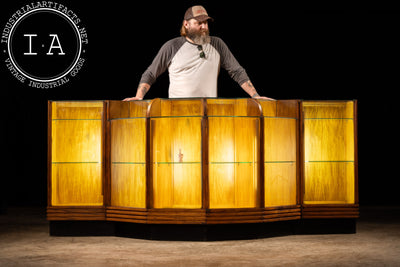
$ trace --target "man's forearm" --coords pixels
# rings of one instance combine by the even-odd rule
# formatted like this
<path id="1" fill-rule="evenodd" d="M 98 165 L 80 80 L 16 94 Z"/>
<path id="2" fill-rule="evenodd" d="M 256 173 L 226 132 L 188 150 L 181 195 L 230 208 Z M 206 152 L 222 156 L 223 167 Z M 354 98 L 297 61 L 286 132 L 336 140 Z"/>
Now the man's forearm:
<path id="1" fill-rule="evenodd" d="M 257 92 L 257 91 L 249 79 L 248 81 L 243 83 L 241 86 L 243 89 L 245 91 L 253 98 L 269 100 L 276 100 L 274 99 L 263 96 L 260 96 Z"/>
<path id="2" fill-rule="evenodd" d="M 151 86 L 149 84 L 145 83 L 140 83 L 137 89 L 137 92 L 135 97 L 132 97 L 123 99 L 123 101 L 133 101 L 142 100 L 150 88 Z"/>
<path id="3" fill-rule="evenodd" d="M 139 84 L 136 95 L 137 98 L 143 99 L 146 94 L 149 90 L 151 86 L 149 84 L 145 83 L 140 83 L 142 84 Z"/>
<path id="4" fill-rule="evenodd" d="M 251 97 L 259 97 L 259 95 L 253 85 L 249 79 L 247 82 L 246 82 L 241 85 L 242 89 L 248 93 Z"/>

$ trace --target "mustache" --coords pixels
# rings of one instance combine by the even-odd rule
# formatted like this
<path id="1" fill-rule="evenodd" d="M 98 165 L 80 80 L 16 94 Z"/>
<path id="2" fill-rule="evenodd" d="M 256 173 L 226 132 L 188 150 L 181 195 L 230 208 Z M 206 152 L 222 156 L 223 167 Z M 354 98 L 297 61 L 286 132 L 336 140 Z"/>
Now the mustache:
<path id="1" fill-rule="evenodd" d="M 193 29 L 189 29 L 188 32 L 192 34 L 201 34 L 205 33 L 209 34 L 209 29 L 203 29 L 197 30 Z"/>

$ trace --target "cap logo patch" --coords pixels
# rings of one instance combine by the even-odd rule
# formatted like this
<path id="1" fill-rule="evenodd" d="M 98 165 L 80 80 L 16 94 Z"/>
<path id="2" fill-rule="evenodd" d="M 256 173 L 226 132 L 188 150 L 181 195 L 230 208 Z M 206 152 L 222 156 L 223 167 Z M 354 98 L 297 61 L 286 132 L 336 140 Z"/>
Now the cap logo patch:
<path id="1" fill-rule="evenodd" d="M 204 15 L 208 16 L 208 15 L 205 9 L 201 6 L 196 6 L 192 7 L 193 16 L 195 17 L 197 16 Z"/>

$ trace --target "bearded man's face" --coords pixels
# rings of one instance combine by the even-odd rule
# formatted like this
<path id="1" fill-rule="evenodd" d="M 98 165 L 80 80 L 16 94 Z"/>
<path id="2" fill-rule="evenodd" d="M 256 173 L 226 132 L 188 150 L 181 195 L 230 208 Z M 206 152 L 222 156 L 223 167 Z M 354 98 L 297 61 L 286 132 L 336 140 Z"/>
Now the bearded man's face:
<path id="1" fill-rule="evenodd" d="M 208 23 L 207 21 L 200 21 L 200 22 L 195 19 L 190 19 L 185 25 L 187 37 L 191 39 L 194 43 L 201 45 L 202 45 L 206 44 L 210 42 L 210 38 L 209 34 Z"/>

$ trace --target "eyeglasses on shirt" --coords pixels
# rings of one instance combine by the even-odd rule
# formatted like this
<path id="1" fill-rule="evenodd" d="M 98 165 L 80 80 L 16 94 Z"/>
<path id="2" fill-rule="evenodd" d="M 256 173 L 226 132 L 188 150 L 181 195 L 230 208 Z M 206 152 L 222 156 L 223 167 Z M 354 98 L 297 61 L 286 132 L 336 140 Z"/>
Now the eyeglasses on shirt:
<path id="1" fill-rule="evenodd" d="M 204 58 L 205 60 L 206 56 L 205 53 L 204 53 L 202 45 L 198 45 L 197 47 L 200 52 L 200 58 Z"/>

